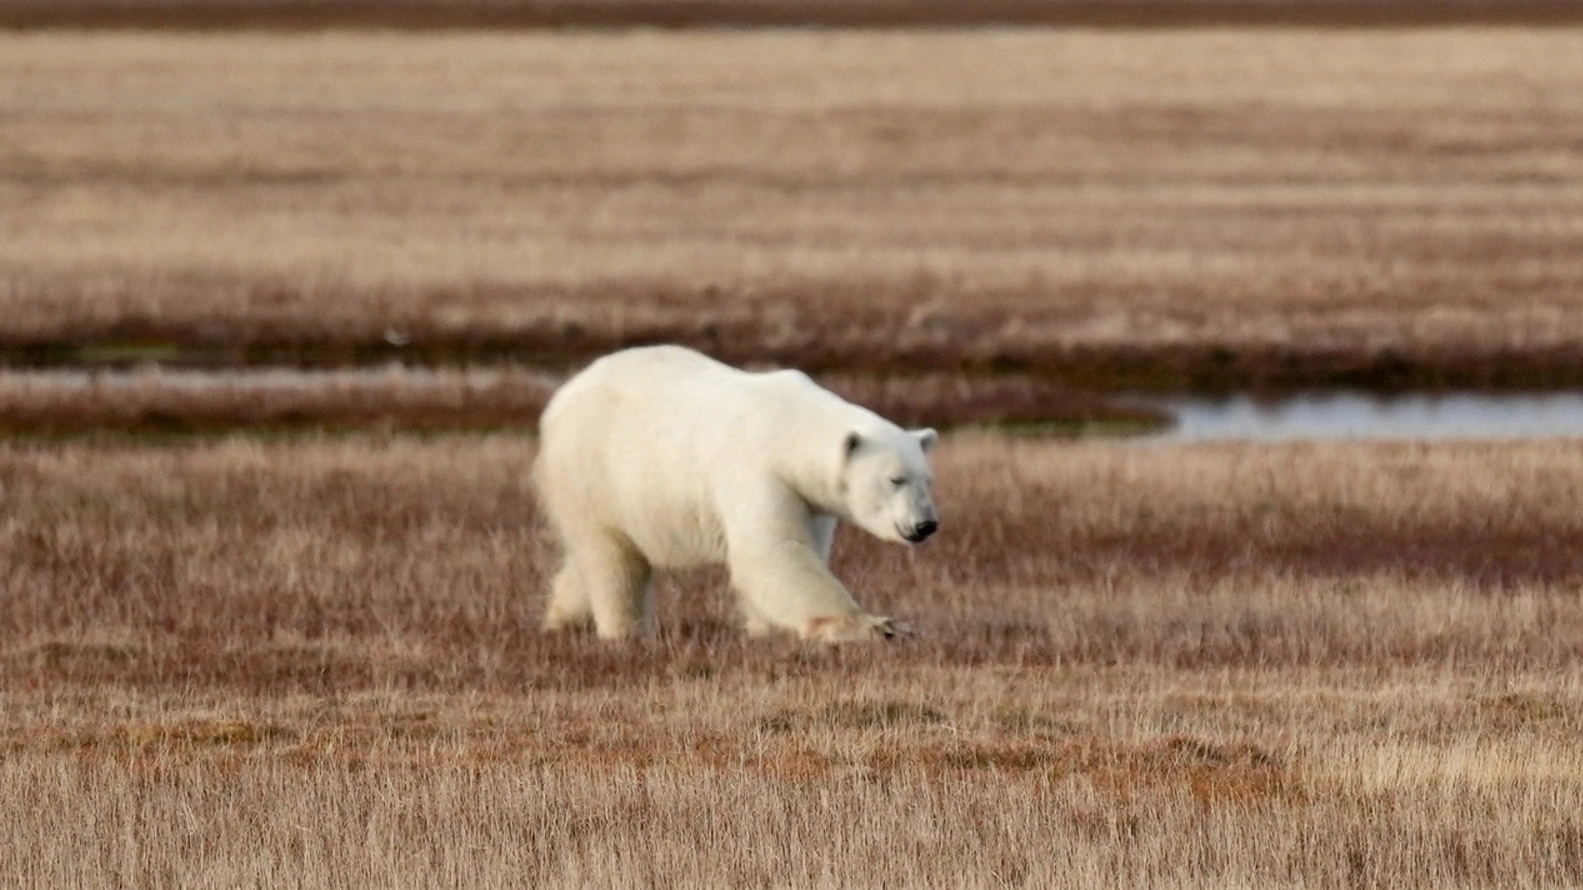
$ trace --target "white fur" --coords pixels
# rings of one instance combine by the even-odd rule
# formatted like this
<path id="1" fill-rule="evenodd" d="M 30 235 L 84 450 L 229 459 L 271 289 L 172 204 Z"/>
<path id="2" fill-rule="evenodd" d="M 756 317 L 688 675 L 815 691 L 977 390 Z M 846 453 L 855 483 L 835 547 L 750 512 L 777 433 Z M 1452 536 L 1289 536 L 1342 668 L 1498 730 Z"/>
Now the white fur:
<path id="1" fill-rule="evenodd" d="M 651 626 L 649 583 L 652 570 L 726 564 L 750 631 L 789 630 L 802 636 L 833 639 L 891 636 L 892 621 L 865 613 L 826 566 L 837 520 L 847 520 L 886 540 L 905 541 L 908 532 L 936 521 L 926 449 L 937 439 L 933 430 L 909 432 L 815 385 L 801 372 L 746 373 L 676 345 L 628 349 L 599 359 L 556 392 L 541 418 L 541 447 L 533 472 L 545 511 L 565 550 L 565 563 L 553 581 L 546 627 L 593 623 L 600 637 L 621 638 Z"/>

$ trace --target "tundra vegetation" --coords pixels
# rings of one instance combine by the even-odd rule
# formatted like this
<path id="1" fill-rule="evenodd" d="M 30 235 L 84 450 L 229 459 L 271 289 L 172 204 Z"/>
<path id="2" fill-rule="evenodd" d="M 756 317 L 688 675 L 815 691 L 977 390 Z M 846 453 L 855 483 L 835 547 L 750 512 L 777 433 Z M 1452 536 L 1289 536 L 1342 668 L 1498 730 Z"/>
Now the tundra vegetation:
<path id="1" fill-rule="evenodd" d="M 1329 885 L 1403 887 L 1574 883 L 1583 879 L 1582 519 L 1583 448 L 1571 443 L 1152 446 L 1022 439 L 964 431 L 937 448 L 944 529 L 915 552 L 849 532 L 837 538 L 835 568 L 868 605 L 913 623 L 916 636 L 891 644 L 827 647 L 745 637 L 718 573 L 662 579 L 657 637 L 629 646 L 538 630 L 551 557 L 523 474 L 534 442 L 516 435 L 203 440 L 183 445 L 14 445 L 0 449 L 0 751 L 0 871 L 36 885 L 234 884 L 552 886 L 846 885 L 857 886 Z"/>
<path id="2" fill-rule="evenodd" d="M 0 662 L 0 876 L 15 886 L 1379 886 L 1562 886 L 1583 883 L 1583 446 L 1575 442 L 1203 445 L 1023 437 L 972 425 L 1003 420 L 1127 419 L 1093 392 L 1308 384 L 1534 386 L 1579 382 L 1583 345 L 1583 29 L 1557 28 L 560 32 L 12 31 L 0 33 L 0 362 Z M 841 533 L 834 568 L 866 604 L 917 628 L 891 645 L 825 647 L 745 637 L 716 572 L 661 579 L 657 636 L 622 647 L 538 630 L 552 557 L 527 481 L 533 415 L 564 372 L 596 352 L 654 338 L 684 342 L 737 361 L 790 363 L 907 424 L 955 422 L 934 455 L 943 530 L 914 551 Z M 238 370 L 265 361 L 323 370 L 202 380 L 144 362 Z M 168 14 L 269 3 L 162 4 Z M 46 5 L 0 0 L 5 18 Z"/>

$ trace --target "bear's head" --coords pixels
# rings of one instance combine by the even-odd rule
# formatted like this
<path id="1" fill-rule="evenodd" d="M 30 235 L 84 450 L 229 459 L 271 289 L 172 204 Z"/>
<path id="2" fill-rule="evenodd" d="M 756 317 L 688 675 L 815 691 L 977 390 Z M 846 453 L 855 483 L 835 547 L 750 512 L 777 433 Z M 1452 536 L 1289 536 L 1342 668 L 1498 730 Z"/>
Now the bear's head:
<path id="1" fill-rule="evenodd" d="M 916 544 L 930 536 L 938 527 L 938 516 L 932 495 L 933 475 L 925 455 L 939 438 L 934 429 L 907 431 L 890 429 L 847 433 L 844 444 L 841 484 L 848 520 L 881 539 Z"/>

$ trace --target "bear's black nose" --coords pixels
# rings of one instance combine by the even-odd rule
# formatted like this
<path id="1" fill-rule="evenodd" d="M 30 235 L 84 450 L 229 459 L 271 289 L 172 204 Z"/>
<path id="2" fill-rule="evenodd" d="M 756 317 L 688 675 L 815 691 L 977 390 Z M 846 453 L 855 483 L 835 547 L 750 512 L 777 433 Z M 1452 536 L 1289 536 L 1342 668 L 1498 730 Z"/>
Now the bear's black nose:
<path id="1" fill-rule="evenodd" d="M 926 520 L 915 525 L 912 534 L 908 536 L 909 540 L 915 543 L 921 542 L 934 533 L 938 528 L 938 522 L 934 520 Z"/>

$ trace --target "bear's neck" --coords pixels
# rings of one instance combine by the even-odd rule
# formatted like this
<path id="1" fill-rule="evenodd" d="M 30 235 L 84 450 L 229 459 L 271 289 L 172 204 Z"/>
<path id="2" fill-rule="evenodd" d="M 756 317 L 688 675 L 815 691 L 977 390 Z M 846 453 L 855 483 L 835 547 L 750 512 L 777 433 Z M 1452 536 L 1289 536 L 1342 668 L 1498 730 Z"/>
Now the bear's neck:
<path id="1" fill-rule="evenodd" d="M 827 392 L 822 392 L 825 398 L 816 399 L 817 415 L 784 416 L 788 428 L 780 431 L 785 441 L 794 443 L 794 447 L 777 452 L 785 458 L 777 468 L 778 475 L 816 512 L 842 517 L 847 517 L 846 492 L 841 488 L 846 458 L 844 444 L 848 434 L 854 432 L 870 437 L 876 436 L 885 422 L 867 410 L 847 402 Z"/>

